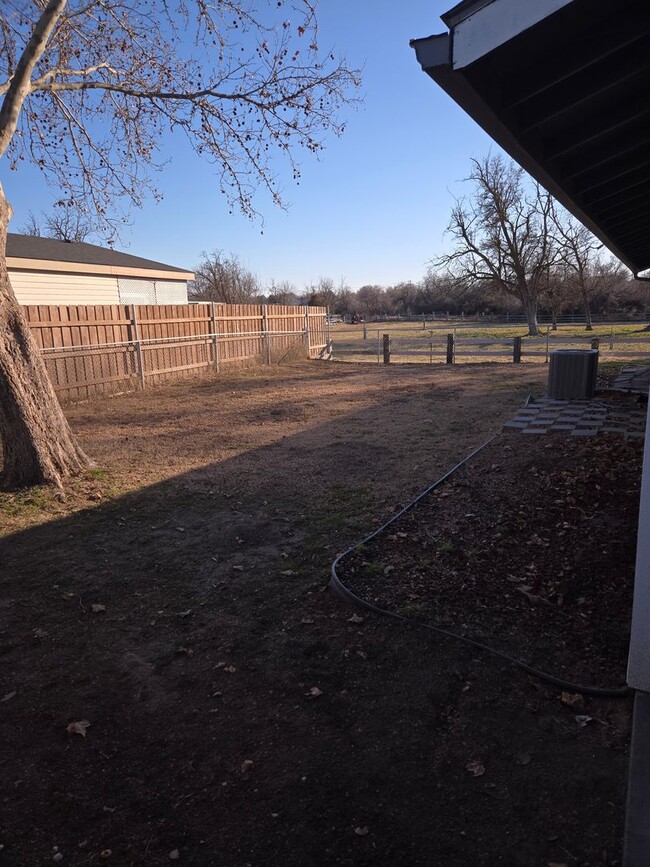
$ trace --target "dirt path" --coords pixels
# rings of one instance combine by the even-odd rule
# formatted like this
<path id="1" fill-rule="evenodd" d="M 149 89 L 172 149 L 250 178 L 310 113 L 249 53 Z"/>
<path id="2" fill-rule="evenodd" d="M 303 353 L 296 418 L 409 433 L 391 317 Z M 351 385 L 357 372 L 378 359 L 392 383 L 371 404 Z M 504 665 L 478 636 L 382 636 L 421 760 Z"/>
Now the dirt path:
<path id="1" fill-rule="evenodd" d="M 101 468 L 73 487 L 64 503 L 48 491 L 1 497 L 0 696 L 2 703 L 0 858 L 20 867 L 51 863 L 57 845 L 65 864 L 166 865 L 177 849 L 181 863 L 221 867 L 283 865 L 480 865 L 614 864 L 618 854 L 625 779 L 628 707 L 593 704 L 586 712 L 604 723 L 581 729 L 555 692 L 460 646 L 371 618 L 351 623 L 352 612 L 324 589 L 333 556 L 408 500 L 501 425 L 531 390 L 542 392 L 544 369 L 511 365 L 425 370 L 306 365 L 247 373 L 69 408 L 69 418 Z M 90 721 L 85 738 L 65 731 L 69 722 Z M 466 769 L 475 761 L 486 769 L 479 777 Z"/>

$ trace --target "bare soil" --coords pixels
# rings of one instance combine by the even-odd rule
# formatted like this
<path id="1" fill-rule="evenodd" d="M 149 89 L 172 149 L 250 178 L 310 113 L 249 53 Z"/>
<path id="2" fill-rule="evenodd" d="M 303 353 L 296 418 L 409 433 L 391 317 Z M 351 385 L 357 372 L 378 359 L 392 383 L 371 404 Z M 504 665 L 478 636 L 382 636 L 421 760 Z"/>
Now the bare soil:
<path id="1" fill-rule="evenodd" d="M 354 612 L 325 588 L 334 556 L 368 533 L 499 428 L 531 392 L 543 393 L 543 367 L 486 365 L 441 369 L 298 365 L 245 372 L 67 408 L 67 416 L 99 468 L 69 487 L 64 498 L 49 490 L 0 495 L 0 714 L 3 736 L 0 742 L 0 862 L 21 867 L 53 863 L 141 865 L 182 864 L 236 867 L 282 865 L 421 865 L 543 867 L 551 863 L 590 867 L 619 864 L 630 717 L 629 702 L 585 699 L 583 713 L 595 721 L 582 727 L 558 690 L 472 649 L 421 630 L 371 616 L 350 620 Z M 636 544 L 632 536 L 601 558 L 602 574 L 615 570 Z"/>

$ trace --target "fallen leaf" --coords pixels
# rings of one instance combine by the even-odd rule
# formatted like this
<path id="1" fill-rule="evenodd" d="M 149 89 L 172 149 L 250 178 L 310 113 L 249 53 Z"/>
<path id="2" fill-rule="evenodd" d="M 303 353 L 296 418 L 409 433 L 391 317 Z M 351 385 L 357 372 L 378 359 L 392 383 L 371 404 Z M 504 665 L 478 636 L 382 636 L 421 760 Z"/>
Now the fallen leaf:
<path id="1" fill-rule="evenodd" d="M 363 622 L 364 622 L 364 617 L 360 616 L 355 613 L 347 620 L 347 622 L 355 624 L 359 624 Z"/>
<path id="2" fill-rule="evenodd" d="M 280 575 L 290 577 L 288 576 L 293 576 L 296 574 L 294 570 L 288 569 L 286 570 L 282 571 L 281 570 Z"/>
<path id="3" fill-rule="evenodd" d="M 78 734 L 85 738 L 86 732 L 91 723 L 87 720 L 78 721 L 69 723 L 66 730 L 70 734 Z"/>
<path id="4" fill-rule="evenodd" d="M 475 777 L 479 777 L 485 775 L 485 767 L 480 761 L 476 760 L 469 763 L 465 766 L 466 770 L 470 772 Z"/>
<path id="5" fill-rule="evenodd" d="M 582 707 L 584 704 L 584 700 L 582 695 L 578 693 L 573 694 L 568 692 L 562 692 L 561 697 L 561 702 L 571 707 Z"/>
<path id="6" fill-rule="evenodd" d="M 367 836 L 369 832 L 369 828 L 366 826 L 358 826 L 354 829 L 354 833 L 358 836 Z"/>
<path id="7" fill-rule="evenodd" d="M 66 592 L 62 594 L 62 598 L 66 600 L 71 600 L 75 598 L 75 594 L 74 594 L 70 592 Z"/>
<path id="8" fill-rule="evenodd" d="M 254 766 L 254 763 L 252 759 L 247 759 L 243 761 L 241 768 L 242 773 L 244 773 L 249 770 Z"/>
<path id="9" fill-rule="evenodd" d="M 244 568 L 242 565 L 233 565 L 232 568 L 235 571 L 243 572 Z"/>
<path id="10" fill-rule="evenodd" d="M 178 612 L 177 611 L 176 616 L 183 618 L 185 618 L 191 615 L 192 613 L 192 609 L 188 609 L 182 612 Z"/>
<path id="11" fill-rule="evenodd" d="M 586 715 L 578 715 L 574 717 L 576 722 L 580 727 L 586 727 L 588 723 L 594 719 L 590 716 Z"/>
<path id="12" fill-rule="evenodd" d="M 38 639 L 46 637 L 49 633 L 47 631 L 40 628 L 37 628 L 33 630 L 33 634 L 34 638 L 38 638 Z"/>
<path id="13" fill-rule="evenodd" d="M 178 849 L 175 849 L 169 852 L 169 859 L 172 860 L 179 860 L 180 858 L 180 854 Z"/>
<path id="14" fill-rule="evenodd" d="M 235 666 L 229 665 L 231 666 L 224 666 L 223 670 L 228 673 L 235 673 L 237 670 Z"/>
<path id="15" fill-rule="evenodd" d="M 106 606 L 102 604 L 94 603 L 95 604 L 91 604 L 91 610 L 95 613 L 105 612 L 106 610 Z"/>
<path id="16" fill-rule="evenodd" d="M 104 859 L 110 858 L 112 855 L 112 850 L 110 849 L 105 849 L 100 852 L 100 857 Z"/>
<path id="17" fill-rule="evenodd" d="M 323 694 L 321 690 L 317 687 L 313 686 L 306 695 L 310 697 L 315 698 L 320 696 Z"/>
<path id="18" fill-rule="evenodd" d="M 0 703 L 5 702 L 10 700 L 17 695 L 17 691 L 15 690 L 4 695 L 4 696 L 1 700 L 0 698 Z"/>
<path id="19" fill-rule="evenodd" d="M 314 623 L 314 620 L 310 618 L 304 618 L 301 620 L 301 624 L 306 625 L 310 625 Z"/>

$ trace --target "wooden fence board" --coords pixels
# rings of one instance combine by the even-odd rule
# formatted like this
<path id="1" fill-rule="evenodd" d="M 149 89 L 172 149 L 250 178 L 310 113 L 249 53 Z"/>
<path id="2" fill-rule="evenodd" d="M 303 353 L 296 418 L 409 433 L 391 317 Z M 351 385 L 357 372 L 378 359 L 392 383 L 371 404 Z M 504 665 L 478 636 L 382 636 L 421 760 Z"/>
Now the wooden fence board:
<path id="1" fill-rule="evenodd" d="M 326 309 L 277 305 L 200 303 L 188 305 L 96 305 L 24 306 L 23 310 L 37 345 L 42 350 L 47 370 L 57 394 L 68 400 L 84 399 L 100 393 L 109 394 L 134 390 L 142 385 L 185 378 L 216 369 L 219 363 L 237 364 L 253 360 L 267 362 L 279 360 L 291 351 L 307 351 L 310 357 L 318 357 L 327 342 Z"/>

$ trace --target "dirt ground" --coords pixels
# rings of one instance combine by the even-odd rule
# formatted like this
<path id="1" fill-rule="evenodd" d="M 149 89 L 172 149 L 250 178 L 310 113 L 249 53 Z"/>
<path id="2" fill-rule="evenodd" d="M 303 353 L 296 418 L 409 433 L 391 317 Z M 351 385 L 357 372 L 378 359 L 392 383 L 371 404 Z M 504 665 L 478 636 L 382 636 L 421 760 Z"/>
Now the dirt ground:
<path id="1" fill-rule="evenodd" d="M 172 862 L 210 867 L 361 865 L 480 867 L 547 867 L 550 863 L 591 867 L 619 864 L 629 728 L 629 703 L 586 699 L 584 712 L 598 723 L 580 727 L 557 689 L 465 646 L 369 614 L 361 619 L 326 588 L 331 562 L 499 428 L 531 392 L 544 392 L 544 367 L 503 365 L 387 369 L 313 363 L 251 371 L 69 407 L 67 416 L 99 468 L 69 487 L 65 498 L 46 490 L 0 495 L 0 716 L 3 735 L 0 744 L 0 865 L 160 865 Z"/>

